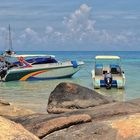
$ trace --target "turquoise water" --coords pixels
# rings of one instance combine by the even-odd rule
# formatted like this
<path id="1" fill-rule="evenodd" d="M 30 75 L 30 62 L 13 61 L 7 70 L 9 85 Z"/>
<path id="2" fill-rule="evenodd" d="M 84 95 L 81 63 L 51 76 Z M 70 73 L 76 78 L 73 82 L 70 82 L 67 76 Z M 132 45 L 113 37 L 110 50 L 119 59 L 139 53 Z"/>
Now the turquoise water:
<path id="1" fill-rule="evenodd" d="M 122 66 L 125 72 L 126 78 L 126 86 L 124 90 L 120 89 L 115 89 L 107 90 L 103 88 L 98 90 L 97 91 L 102 94 L 109 96 L 111 96 L 118 100 L 125 100 L 134 99 L 140 97 L 140 52 L 95 52 L 89 51 L 91 52 L 28 52 L 29 55 L 30 54 L 38 54 L 45 53 L 49 54 L 56 55 L 56 58 L 61 61 L 70 60 L 81 60 L 85 62 L 85 64 L 81 70 L 71 78 L 65 79 L 56 80 L 42 81 L 29 81 L 21 82 L 17 81 L 11 82 L 6 82 L 0 83 L 0 98 L 4 99 L 16 105 L 21 107 L 25 107 L 37 111 L 42 112 L 46 111 L 47 104 L 47 100 L 51 91 L 55 88 L 55 86 L 61 82 L 71 82 L 79 84 L 89 88 L 93 89 L 92 81 L 91 76 L 91 71 L 93 68 L 94 61 L 94 57 L 97 55 L 119 55 L 122 59 Z M 27 53 L 27 52 L 17 52 L 20 54 Z"/>

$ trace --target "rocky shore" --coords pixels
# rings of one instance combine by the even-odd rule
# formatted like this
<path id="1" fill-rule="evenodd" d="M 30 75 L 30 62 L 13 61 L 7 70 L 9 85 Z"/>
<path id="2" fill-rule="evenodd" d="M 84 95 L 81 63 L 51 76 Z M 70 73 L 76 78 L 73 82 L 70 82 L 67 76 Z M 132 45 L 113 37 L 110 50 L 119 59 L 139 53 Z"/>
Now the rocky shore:
<path id="1" fill-rule="evenodd" d="M 101 95 L 94 91 L 90 89 L 75 84 L 69 83 L 60 83 L 54 90 L 50 95 L 47 106 L 46 113 L 38 113 L 27 109 L 23 109 L 16 107 L 5 101 L 0 100 L 0 140 L 53 140 L 86 140 L 84 139 L 93 140 L 140 140 L 140 99 L 136 99 L 124 102 L 118 102 L 111 98 Z"/>

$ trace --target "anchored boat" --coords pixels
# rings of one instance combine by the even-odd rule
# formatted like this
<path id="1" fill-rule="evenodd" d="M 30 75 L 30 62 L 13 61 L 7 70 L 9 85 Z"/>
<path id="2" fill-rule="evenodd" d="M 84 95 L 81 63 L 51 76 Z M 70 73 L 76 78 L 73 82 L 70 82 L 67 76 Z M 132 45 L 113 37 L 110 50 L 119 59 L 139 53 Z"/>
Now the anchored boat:
<path id="1" fill-rule="evenodd" d="M 14 55 L 5 56 L 1 56 L 1 62 L 3 62 L 2 66 L 1 64 L 0 75 L 2 81 L 13 81 L 18 80 L 22 81 L 31 80 L 43 80 L 52 79 L 65 78 L 72 77 L 75 73 L 79 71 L 84 62 L 80 61 L 74 61 L 58 62 L 53 55 L 20 55 L 12 54 Z M 17 59 L 17 61 L 14 60 Z"/>
<path id="2" fill-rule="evenodd" d="M 22 55 L 15 55 L 17 54 L 13 51 L 11 35 L 11 29 L 9 24 L 8 42 L 9 48 L 9 49 L 4 52 L 0 57 L 0 75 L 1 81 L 13 81 L 18 80 L 22 81 L 31 80 L 41 80 L 54 79 L 71 77 L 77 72 L 79 71 L 84 62 L 80 61 L 74 61 L 58 62 L 53 55 L 45 55 L 41 54 L 27 55 L 26 54 Z"/>
<path id="3" fill-rule="evenodd" d="M 92 76 L 94 88 L 97 89 L 101 87 L 107 87 L 105 88 L 110 89 L 112 87 L 120 88 L 124 88 L 125 84 L 125 76 L 124 72 L 121 67 L 121 58 L 118 56 L 96 56 L 95 59 L 94 69 L 92 71 Z"/>

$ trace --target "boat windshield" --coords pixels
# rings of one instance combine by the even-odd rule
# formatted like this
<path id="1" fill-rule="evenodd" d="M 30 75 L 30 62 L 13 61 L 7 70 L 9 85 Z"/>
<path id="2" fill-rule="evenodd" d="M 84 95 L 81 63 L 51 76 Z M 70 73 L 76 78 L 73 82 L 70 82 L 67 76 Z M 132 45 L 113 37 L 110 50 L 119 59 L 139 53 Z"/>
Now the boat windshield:
<path id="1" fill-rule="evenodd" d="M 56 61 L 55 58 L 49 57 L 37 57 L 33 58 L 25 58 L 25 62 L 26 61 L 29 63 L 33 65 L 40 64 L 44 64 L 53 63 L 57 63 L 57 59 Z M 12 63 L 16 64 L 20 64 L 20 62 L 18 61 L 16 61 Z"/>
<path id="2" fill-rule="evenodd" d="M 53 59 L 55 58 L 48 57 L 50 58 L 39 57 L 37 58 L 26 59 L 26 60 L 28 63 L 32 63 L 32 65 L 39 64 L 53 63 L 57 63 L 57 60 Z"/>
<path id="3" fill-rule="evenodd" d="M 33 57 L 28 57 L 24 58 L 22 57 L 26 62 L 32 65 L 42 64 L 57 63 L 57 60 L 53 57 L 35 57 L 31 58 Z M 21 65 L 21 61 L 20 63 L 19 58 L 13 57 L 5 57 L 5 60 L 10 63 L 14 65 L 15 67 L 15 65 L 20 66 Z"/>
<path id="4" fill-rule="evenodd" d="M 106 65 L 115 64 L 120 65 L 120 60 L 116 59 L 111 60 L 113 59 L 98 59 L 100 60 L 95 60 L 95 64 L 101 64 Z"/>

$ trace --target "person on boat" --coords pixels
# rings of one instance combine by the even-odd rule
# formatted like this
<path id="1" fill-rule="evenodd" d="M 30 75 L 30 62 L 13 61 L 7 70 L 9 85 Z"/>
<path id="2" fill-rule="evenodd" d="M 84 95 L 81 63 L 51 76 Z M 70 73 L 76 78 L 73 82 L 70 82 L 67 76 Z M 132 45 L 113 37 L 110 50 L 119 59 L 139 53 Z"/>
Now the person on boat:
<path id="1" fill-rule="evenodd" d="M 0 76 L 1 80 L 4 78 L 7 73 L 8 68 L 6 63 L 5 62 L 4 57 L 1 56 L 0 59 Z"/>
<path id="2" fill-rule="evenodd" d="M 0 68 L 5 67 L 7 67 L 7 69 L 11 68 L 15 66 L 17 66 L 17 65 L 10 62 L 4 59 L 6 58 L 2 56 L 0 58 Z"/>
<path id="3" fill-rule="evenodd" d="M 10 56 L 15 54 L 15 52 L 11 50 L 6 50 L 4 54 L 2 55 L 6 56 Z"/>
<path id="4" fill-rule="evenodd" d="M 19 57 L 18 59 L 20 63 L 19 64 L 20 66 L 26 68 L 24 67 L 28 68 L 26 67 L 32 67 L 32 65 L 27 62 L 24 58 L 25 57 L 20 56 L 22 57 Z"/>

